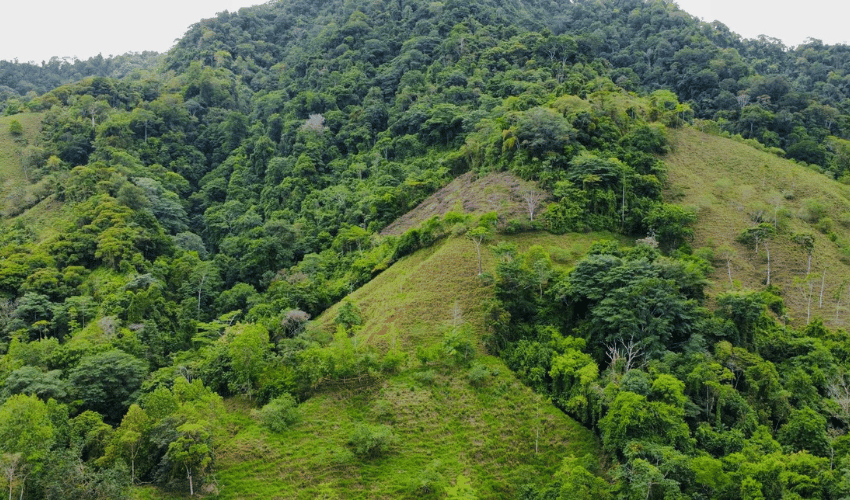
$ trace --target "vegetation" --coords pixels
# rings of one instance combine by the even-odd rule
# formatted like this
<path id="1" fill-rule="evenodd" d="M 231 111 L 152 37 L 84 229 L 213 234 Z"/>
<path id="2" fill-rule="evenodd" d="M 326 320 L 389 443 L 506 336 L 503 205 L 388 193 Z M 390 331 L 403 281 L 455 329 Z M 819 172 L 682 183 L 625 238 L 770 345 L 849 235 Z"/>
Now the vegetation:
<path id="1" fill-rule="evenodd" d="M 142 54 L 34 64 L 0 63 L 0 424 L 0 486 L 21 498 L 319 497 L 362 498 L 841 498 L 849 494 L 846 336 L 850 209 L 848 179 L 845 46 L 825 46 L 814 40 L 791 50 L 770 39 L 742 40 L 718 23 L 704 24 L 662 1 L 393 2 L 283 0 L 200 21 L 167 55 Z"/>

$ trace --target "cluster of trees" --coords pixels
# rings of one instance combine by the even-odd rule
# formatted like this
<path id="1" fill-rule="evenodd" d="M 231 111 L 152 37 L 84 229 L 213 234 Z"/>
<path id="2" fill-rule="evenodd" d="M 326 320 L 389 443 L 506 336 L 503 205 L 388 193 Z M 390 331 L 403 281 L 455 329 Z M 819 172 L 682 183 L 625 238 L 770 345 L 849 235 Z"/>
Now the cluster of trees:
<path id="1" fill-rule="evenodd" d="M 763 35 L 755 39 L 743 39 L 719 22 L 704 23 L 682 12 L 673 2 L 633 0 L 613 2 L 578 1 L 563 9 L 563 17 L 558 19 L 554 32 L 580 33 L 594 55 L 606 59 L 614 68 L 614 81 L 628 89 L 650 91 L 661 88 L 675 92 L 681 101 L 689 105 L 695 117 L 710 121 L 722 131 L 755 139 L 779 153 L 799 161 L 820 166 L 838 179 L 848 174 L 847 143 L 850 126 L 846 119 L 849 108 L 850 50 L 846 45 L 826 45 L 813 37 L 797 47 L 786 47 L 780 40 Z"/>
<path id="2" fill-rule="evenodd" d="M 528 498 L 549 498 L 549 494 L 601 498 L 841 498 L 847 494 L 848 440 L 846 332 L 827 330 L 819 320 L 798 331 L 777 320 L 785 313 L 781 299 L 769 291 L 736 291 L 720 294 L 714 313 L 705 307 L 706 274 L 710 263 L 684 252 L 664 257 L 649 240 L 628 249 L 601 242 L 567 274 L 555 270 L 547 253 L 538 247 L 521 254 L 512 246 L 497 247 L 500 261 L 496 278 L 497 300 L 490 309 L 491 329 L 489 344 L 525 382 L 597 432 L 615 463 L 607 478 L 597 477 L 590 466 L 574 457 L 565 462 L 564 474 L 550 487 L 528 491 Z"/>
<path id="3" fill-rule="evenodd" d="M 137 73 L 155 68 L 163 55 L 153 52 L 145 51 L 141 53 L 130 53 L 105 58 L 100 54 L 84 61 L 78 59 L 53 57 L 48 61 L 43 61 L 39 64 L 32 62 L 0 61 L 0 112 L 7 115 L 19 113 L 30 107 L 28 103 L 33 99 L 57 87 L 89 77 L 105 77 L 122 78 L 133 73 Z"/>

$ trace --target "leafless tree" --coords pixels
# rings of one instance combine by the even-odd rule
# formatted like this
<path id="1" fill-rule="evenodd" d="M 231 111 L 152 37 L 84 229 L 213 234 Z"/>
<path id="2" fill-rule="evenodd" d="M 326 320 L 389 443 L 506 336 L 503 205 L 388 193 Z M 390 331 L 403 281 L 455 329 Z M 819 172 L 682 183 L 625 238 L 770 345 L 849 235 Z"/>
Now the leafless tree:
<path id="1" fill-rule="evenodd" d="M 315 113 L 317 114 L 310 114 L 308 118 L 302 126 L 302 129 L 316 131 L 314 132 L 322 133 L 324 130 L 324 118 L 322 114 Z"/>
<path id="2" fill-rule="evenodd" d="M 622 374 L 626 373 L 632 369 L 637 367 L 640 360 L 643 355 L 642 349 L 634 339 L 630 338 L 628 342 L 625 342 L 621 339 L 616 343 L 607 346 L 606 356 L 609 361 L 609 365 L 612 371 L 619 371 L 617 367 L 622 367 Z"/>
<path id="3" fill-rule="evenodd" d="M 850 423 L 850 384 L 845 374 L 841 373 L 837 377 L 833 379 L 827 387 L 829 397 L 836 403 L 838 408 L 835 410 L 833 416 L 846 423 Z"/>
<path id="4" fill-rule="evenodd" d="M 286 313 L 284 317 L 281 321 L 281 325 L 284 330 L 286 337 L 291 338 L 296 336 L 303 331 L 306 324 L 310 317 L 309 313 L 296 309 L 292 309 Z"/>
<path id="5" fill-rule="evenodd" d="M 534 221 L 534 216 L 539 205 L 543 198 L 543 193 L 540 191 L 533 188 L 530 188 L 523 193 L 523 198 L 525 202 L 527 211 L 528 211 L 530 221 Z"/>

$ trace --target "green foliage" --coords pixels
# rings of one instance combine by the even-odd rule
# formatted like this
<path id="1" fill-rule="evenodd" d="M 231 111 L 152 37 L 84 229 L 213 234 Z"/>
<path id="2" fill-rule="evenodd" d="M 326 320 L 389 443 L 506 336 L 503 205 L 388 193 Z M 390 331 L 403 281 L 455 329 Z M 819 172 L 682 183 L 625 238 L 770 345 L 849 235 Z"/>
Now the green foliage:
<path id="1" fill-rule="evenodd" d="M 693 237 L 693 230 L 691 226 L 696 220 L 696 216 L 693 211 L 675 205 L 667 204 L 660 204 L 653 207 L 647 215 L 645 222 L 659 243 L 664 248 L 671 249 L 687 242 Z"/>
<path id="2" fill-rule="evenodd" d="M 75 395 L 82 400 L 84 407 L 101 413 L 109 423 L 118 423 L 129 407 L 138 397 L 138 392 L 147 373 L 147 367 L 145 363 L 131 355 L 118 350 L 110 350 L 84 357 L 69 374 L 69 383 Z"/>
<path id="3" fill-rule="evenodd" d="M 339 384 L 362 384 L 403 369 L 406 359 L 401 349 L 381 354 L 356 333 L 370 321 L 350 300 L 339 306 L 335 339 L 325 346 L 306 322 L 413 252 L 465 233 L 477 253 L 479 275 L 485 275 L 483 249 L 506 224 L 501 213 L 487 214 L 477 224 L 457 214 L 434 218 L 396 237 L 379 232 L 461 172 L 511 171 L 551 192 L 551 202 L 538 221 L 553 232 L 607 230 L 651 238 L 632 250 L 600 246 L 568 272 L 541 248 L 498 250 L 488 349 L 500 353 L 521 379 L 602 435 L 609 453 L 620 461 L 612 489 L 584 462 L 565 462 L 551 496 L 651 498 L 838 497 L 848 492 L 836 483 L 844 456 L 829 433 L 847 431 L 842 415 L 843 335 L 817 325 L 799 333 L 774 321 L 786 313 L 779 297 L 769 292 L 734 291 L 716 296 L 717 313 L 704 309 L 707 263 L 686 255 L 696 212 L 661 202 L 665 167 L 657 157 L 671 151 L 668 130 L 694 121 L 842 179 L 850 170 L 844 49 L 814 40 L 790 49 L 771 39 L 742 40 L 720 24 L 709 26 L 664 2 L 424 2 L 356 2 L 273 2 L 221 15 L 193 26 L 170 53 L 45 62 L 41 66 L 0 62 L 0 110 L 6 116 L 16 169 L 2 176 L 21 181 L 5 194 L 4 217 L 23 216 L 0 231 L 0 367 L 4 402 L 43 423 L 46 404 L 51 436 L 15 424 L 53 447 L 47 454 L 3 449 L 2 464 L 15 470 L 10 485 L 46 497 L 122 497 L 129 478 L 164 485 L 185 477 L 190 489 L 213 468 L 222 402 L 211 391 L 270 401 L 257 415 L 288 413 L 290 390 L 303 398 Z M 477 338 L 467 324 L 454 324 L 435 345 L 419 345 L 422 364 L 468 365 L 477 353 Z M 474 496 L 464 475 L 450 488 L 435 467 L 424 472 L 415 494 Z M 831 207 L 812 197 L 797 215 L 840 244 Z M 740 241 L 757 249 L 793 222 L 755 220 Z M 502 389 L 495 372 L 479 361 L 465 373 L 480 398 Z M 452 377 L 427 368 L 409 376 L 430 391 Z M 804 234 L 793 238 L 810 260 L 816 243 Z M 29 137 L 35 122 L 28 110 L 41 112 L 42 138 Z M 652 242 L 668 253 L 682 246 L 680 257 L 661 257 Z M 112 437 L 93 411 L 118 428 Z M 52 398 L 72 404 L 74 420 Z"/>
<path id="4" fill-rule="evenodd" d="M 358 424 L 351 433 L 348 440 L 348 444 L 354 454 L 362 459 L 371 459 L 383 456 L 391 452 L 398 443 L 398 438 L 390 426 L 379 424 L 375 425 L 365 424 Z"/>
<path id="5" fill-rule="evenodd" d="M 298 420 L 299 416 L 296 400 L 290 394 L 285 394 L 272 400 L 260 409 L 253 412 L 253 416 L 258 419 L 261 424 L 273 432 L 282 432 L 290 425 Z"/>
<path id="6" fill-rule="evenodd" d="M 342 327 L 347 331 L 354 331 L 355 328 L 363 324 L 363 320 L 359 308 L 350 299 L 343 301 L 343 302 L 335 319 L 334 322 Z"/>
<path id="7" fill-rule="evenodd" d="M 9 133 L 13 136 L 18 137 L 23 134 L 23 127 L 18 120 L 12 120 L 9 125 Z"/>
<path id="8" fill-rule="evenodd" d="M 443 335 L 440 347 L 442 357 L 447 362 L 459 365 L 467 365 L 474 357 L 476 352 L 472 332 L 470 326 L 466 323 L 458 326 L 447 328 Z"/>

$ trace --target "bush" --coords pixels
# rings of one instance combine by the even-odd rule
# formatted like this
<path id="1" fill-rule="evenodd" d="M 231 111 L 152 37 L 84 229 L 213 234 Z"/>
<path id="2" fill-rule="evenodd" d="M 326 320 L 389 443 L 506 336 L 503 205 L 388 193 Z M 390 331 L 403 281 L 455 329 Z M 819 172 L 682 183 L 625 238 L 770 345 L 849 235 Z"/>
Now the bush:
<path id="1" fill-rule="evenodd" d="M 441 497 L 444 493 L 447 483 L 443 476 L 439 471 L 441 464 L 440 460 L 435 460 L 423 469 L 412 483 L 412 492 L 418 497 Z"/>
<path id="2" fill-rule="evenodd" d="M 803 206 L 800 210 L 798 215 L 800 219 L 810 223 L 815 223 L 826 216 L 826 208 L 821 201 L 809 198 L 803 201 Z"/>
<path id="3" fill-rule="evenodd" d="M 263 426 L 274 432 L 283 432 L 286 428 L 297 420 L 299 416 L 297 403 L 293 397 L 287 393 L 274 399 L 267 404 L 260 410 L 255 410 L 251 413 Z"/>
<path id="4" fill-rule="evenodd" d="M 352 433 L 349 439 L 348 444 L 354 454 L 361 458 L 375 458 L 386 454 L 397 444 L 398 439 L 390 426 L 381 424 L 377 425 L 359 424 Z"/>
<path id="5" fill-rule="evenodd" d="M 489 368 L 485 365 L 480 363 L 474 363 L 467 375 L 469 382 L 474 386 L 482 386 L 490 377 L 495 376 L 498 372 Z"/>
<path id="6" fill-rule="evenodd" d="M 9 127 L 9 133 L 14 136 L 21 136 L 23 133 L 23 128 L 21 124 L 18 120 L 11 120 Z"/>
<path id="7" fill-rule="evenodd" d="M 418 382 L 422 384 L 432 384 L 436 377 L 436 372 L 431 369 L 423 371 L 417 372 L 412 373 L 412 378 Z"/>
<path id="8" fill-rule="evenodd" d="M 379 399 L 374 402 L 372 406 L 372 412 L 376 419 L 383 422 L 392 423 L 395 419 L 395 411 L 393 405 L 388 401 L 384 399 Z"/>
<path id="9" fill-rule="evenodd" d="M 822 217 L 815 225 L 816 229 L 818 229 L 821 233 L 826 234 L 832 233 L 834 229 L 834 224 L 832 219 L 828 217 Z"/>
<path id="10" fill-rule="evenodd" d="M 471 360 L 475 355 L 475 347 L 469 325 L 465 324 L 458 327 L 449 329 L 443 336 L 441 347 L 446 359 L 456 364 L 464 364 Z"/>

